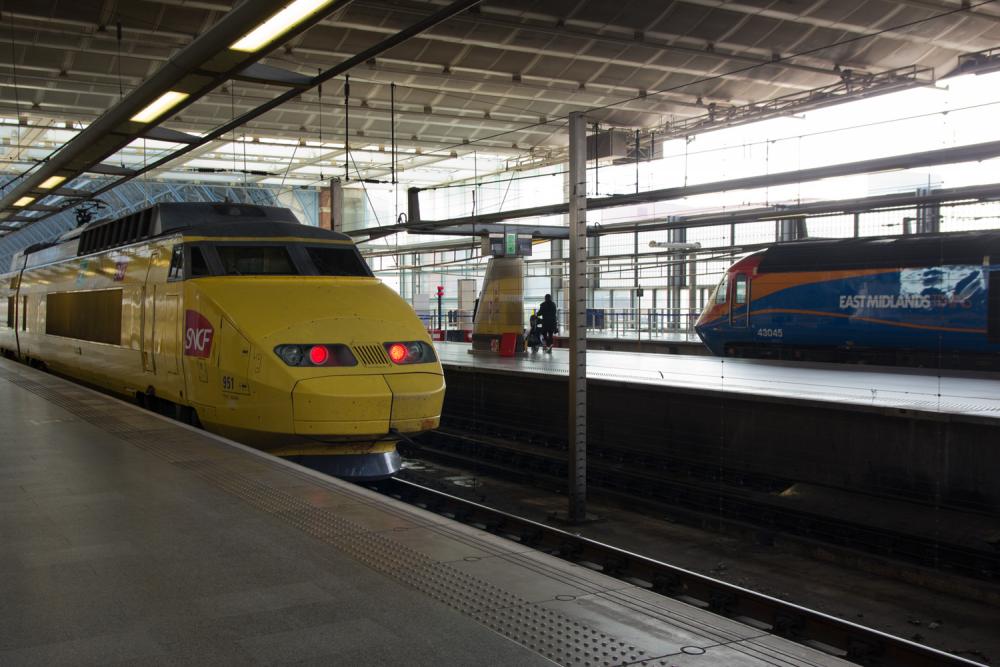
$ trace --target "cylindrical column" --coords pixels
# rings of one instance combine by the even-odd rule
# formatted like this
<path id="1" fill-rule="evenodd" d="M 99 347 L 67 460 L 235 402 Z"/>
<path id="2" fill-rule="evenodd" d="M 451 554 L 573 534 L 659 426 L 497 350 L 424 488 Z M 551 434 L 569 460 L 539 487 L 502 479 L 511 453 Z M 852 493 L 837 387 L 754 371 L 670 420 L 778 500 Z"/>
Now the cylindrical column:
<path id="1" fill-rule="evenodd" d="M 569 413 L 568 438 L 570 451 L 568 488 L 569 502 L 568 517 L 571 522 L 578 523 L 586 520 L 587 430 L 586 337 L 587 236 L 586 231 L 586 147 L 585 120 L 582 112 L 571 112 L 569 118 L 569 273 L 570 283 L 568 304 L 569 308 Z"/>

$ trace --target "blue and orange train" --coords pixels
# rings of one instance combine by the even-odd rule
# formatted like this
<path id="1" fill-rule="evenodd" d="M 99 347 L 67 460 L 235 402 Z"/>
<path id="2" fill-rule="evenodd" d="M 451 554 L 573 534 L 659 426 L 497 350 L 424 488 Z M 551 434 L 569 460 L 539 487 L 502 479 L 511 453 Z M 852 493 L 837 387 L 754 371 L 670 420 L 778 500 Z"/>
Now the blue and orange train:
<path id="1" fill-rule="evenodd" d="M 1000 369 L 1000 232 L 992 231 L 826 240 L 808 240 L 779 244 L 744 257 L 729 268 L 694 327 L 705 344 L 715 355 L 788 358 L 830 361 L 862 361 L 911 365 Z"/>

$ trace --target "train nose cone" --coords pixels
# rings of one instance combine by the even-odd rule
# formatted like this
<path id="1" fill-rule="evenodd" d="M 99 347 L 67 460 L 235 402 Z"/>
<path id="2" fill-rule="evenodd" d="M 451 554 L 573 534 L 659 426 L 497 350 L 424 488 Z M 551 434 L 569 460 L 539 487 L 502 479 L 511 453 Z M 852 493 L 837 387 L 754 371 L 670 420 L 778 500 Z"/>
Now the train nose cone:
<path id="1" fill-rule="evenodd" d="M 391 421 L 392 428 L 405 433 L 415 433 L 432 429 L 439 425 L 441 408 L 443 402 L 445 386 L 441 375 L 430 373 L 405 373 L 385 376 L 385 380 L 393 394 Z"/>
<path id="2" fill-rule="evenodd" d="M 292 396 L 295 434 L 318 438 L 352 436 L 365 437 L 370 436 L 383 437 L 393 429 L 404 433 L 415 433 L 438 427 L 445 388 L 442 377 L 438 374 L 417 372 L 385 375 L 354 375 L 331 376 L 301 380 L 296 384 Z"/>
<path id="3" fill-rule="evenodd" d="M 332 436 L 383 436 L 389 432 L 393 393 L 382 375 L 354 375 L 350 376 L 331 376 L 302 380 L 297 383 L 293 391 L 293 411 L 295 434 L 315 437 Z"/>

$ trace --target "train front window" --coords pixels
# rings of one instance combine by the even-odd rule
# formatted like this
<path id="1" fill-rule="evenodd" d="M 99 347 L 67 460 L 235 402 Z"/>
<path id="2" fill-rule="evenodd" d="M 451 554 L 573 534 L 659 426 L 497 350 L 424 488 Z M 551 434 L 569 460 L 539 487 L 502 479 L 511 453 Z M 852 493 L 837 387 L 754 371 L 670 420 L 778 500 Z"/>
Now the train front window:
<path id="1" fill-rule="evenodd" d="M 314 246 L 305 248 L 319 275 L 330 276 L 367 276 L 371 275 L 366 265 L 353 246 L 340 247 L 334 246 Z"/>
<path id="2" fill-rule="evenodd" d="M 197 246 L 191 246 L 190 251 L 190 277 L 210 276 L 211 273 L 203 253 L 201 247 Z"/>
<path id="3" fill-rule="evenodd" d="M 738 274 L 734 283 L 734 304 L 738 306 L 746 304 L 747 298 L 747 276 L 744 274 Z"/>
<path id="4" fill-rule="evenodd" d="M 221 263 L 224 275 L 300 275 L 286 247 L 282 246 L 238 246 L 220 245 L 216 247 Z"/>
<path id="5" fill-rule="evenodd" d="M 182 280 L 184 276 L 184 254 L 182 245 L 174 245 L 172 252 L 171 260 L 168 271 L 168 281 L 175 281 Z"/>
<path id="6" fill-rule="evenodd" d="M 726 304 L 728 287 L 728 275 L 727 273 L 716 287 L 711 300 L 718 304 Z"/>

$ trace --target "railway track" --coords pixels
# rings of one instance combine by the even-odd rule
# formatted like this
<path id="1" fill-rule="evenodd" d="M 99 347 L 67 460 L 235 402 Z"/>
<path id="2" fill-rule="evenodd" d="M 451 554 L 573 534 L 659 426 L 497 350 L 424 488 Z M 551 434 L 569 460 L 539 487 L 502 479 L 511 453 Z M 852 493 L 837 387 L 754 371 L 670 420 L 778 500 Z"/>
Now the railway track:
<path id="1" fill-rule="evenodd" d="M 706 576 L 614 547 L 442 492 L 399 479 L 390 479 L 368 485 L 385 494 L 512 540 L 640 587 L 645 588 L 862 665 L 880 666 L 895 665 L 914 667 L 975 665 L 979 663 Z"/>
<path id="2" fill-rule="evenodd" d="M 759 540 L 767 541 L 775 535 L 782 534 L 994 583 L 1000 578 L 1000 552 L 947 543 L 929 537 L 875 527 L 783 506 L 776 494 L 789 486 L 792 482 L 763 476 L 748 476 L 724 469 L 671 471 L 667 462 L 651 461 L 647 454 L 637 463 L 630 462 L 620 453 L 597 452 L 588 465 L 588 482 L 592 490 L 635 507 L 636 503 L 696 527 L 718 528 L 721 522 L 752 529 Z M 525 442 L 440 428 L 409 444 L 415 455 L 466 468 L 486 471 L 558 491 L 564 491 L 567 460 L 566 451 L 551 443 Z"/>

